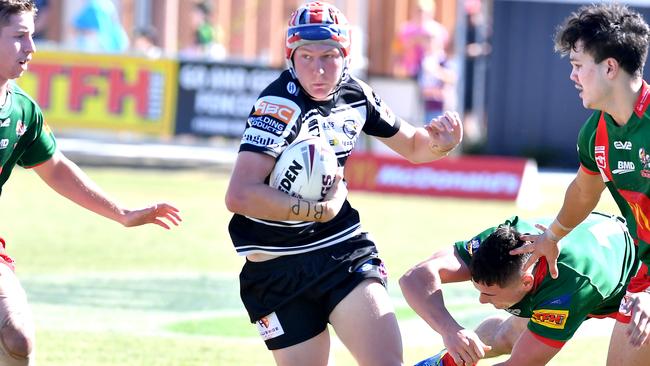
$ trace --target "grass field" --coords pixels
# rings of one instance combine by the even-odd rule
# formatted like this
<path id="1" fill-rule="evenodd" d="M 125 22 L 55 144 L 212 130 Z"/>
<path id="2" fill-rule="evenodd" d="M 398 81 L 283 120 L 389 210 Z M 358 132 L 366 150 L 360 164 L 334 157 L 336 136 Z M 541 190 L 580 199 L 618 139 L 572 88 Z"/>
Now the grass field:
<path id="1" fill-rule="evenodd" d="M 135 170 L 87 168 L 87 172 L 107 191 L 131 207 L 162 200 L 173 202 L 181 211 L 184 221 L 180 227 L 168 232 L 154 226 L 128 229 L 85 211 L 53 193 L 30 171 L 16 170 L 0 197 L 0 234 L 7 240 L 9 251 L 17 260 L 19 277 L 27 291 L 37 323 L 37 360 L 40 365 L 67 366 L 134 365 L 272 365 L 272 358 L 246 317 L 238 297 L 237 274 L 243 261 L 234 252 L 227 233 L 227 224 L 230 217 L 223 204 L 227 173 L 213 171 Z M 391 273 L 389 291 L 394 300 L 404 339 L 406 364 L 411 364 L 440 350 L 442 342 L 406 305 L 395 282 L 404 271 L 439 248 L 465 238 L 515 213 L 529 218 L 552 215 L 559 207 L 568 180 L 554 177 L 542 181 L 542 205 L 532 209 L 519 209 L 513 203 L 384 195 L 351 192 L 350 201 L 360 210 L 364 228 L 372 234 Z M 598 321 L 591 321 L 597 326 L 572 340 L 551 364 L 556 365 L 603 365 L 609 339 Z M 476 303 L 477 294 L 470 285 L 455 285 L 446 289 L 445 296 L 453 314 L 469 327 L 494 310 Z M 353 361 L 341 345 L 335 342 L 333 348 L 337 365 L 354 365 Z M 599 208 L 604 211 L 617 212 L 608 195 Z"/>

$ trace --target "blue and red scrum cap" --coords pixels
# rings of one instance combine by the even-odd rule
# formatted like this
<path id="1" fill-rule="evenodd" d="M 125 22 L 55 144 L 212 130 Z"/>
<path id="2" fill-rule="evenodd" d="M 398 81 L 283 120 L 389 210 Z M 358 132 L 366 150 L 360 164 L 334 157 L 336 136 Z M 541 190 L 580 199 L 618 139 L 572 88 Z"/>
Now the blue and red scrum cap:
<path id="1" fill-rule="evenodd" d="M 330 44 L 340 49 L 345 59 L 350 55 L 350 29 L 348 21 L 341 11 L 331 4 L 322 2 L 315 1 L 304 4 L 294 11 L 289 20 L 286 41 L 286 58 L 290 62 L 294 51 L 299 47 L 306 44 L 319 43 Z"/>

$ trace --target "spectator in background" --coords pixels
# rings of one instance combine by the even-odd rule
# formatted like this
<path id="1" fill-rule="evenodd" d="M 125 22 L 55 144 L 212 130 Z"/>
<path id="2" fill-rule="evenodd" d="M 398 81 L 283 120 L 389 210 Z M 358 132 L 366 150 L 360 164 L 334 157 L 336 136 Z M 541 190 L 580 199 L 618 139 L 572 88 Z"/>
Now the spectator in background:
<path id="1" fill-rule="evenodd" d="M 193 44 L 181 52 L 182 55 L 188 57 L 203 57 L 215 59 L 223 59 L 226 55 L 226 50 L 222 43 L 223 32 L 219 26 L 211 23 L 213 9 L 209 2 L 205 1 L 199 1 L 194 4 L 192 15 L 192 23 L 194 27 L 193 40 Z"/>
<path id="2" fill-rule="evenodd" d="M 81 50 L 89 52 L 123 52 L 127 50 L 129 45 L 128 37 L 124 29 L 121 24 L 117 10 L 111 0 L 87 0 L 85 5 L 76 17 L 73 24 L 76 34 L 76 47 Z"/>
<path id="3" fill-rule="evenodd" d="M 484 79 L 487 57 L 491 51 L 491 47 L 488 41 L 486 20 L 482 9 L 484 5 L 481 0 L 465 0 L 466 25 L 465 32 L 465 54 L 462 74 L 464 83 L 462 99 L 466 132 L 467 136 L 464 147 L 466 151 L 479 147 L 481 142 L 484 138 L 486 129 L 484 107 L 484 94 L 485 90 Z"/>
<path id="4" fill-rule="evenodd" d="M 132 49 L 134 54 L 145 56 L 152 59 L 160 58 L 162 55 L 162 50 L 158 45 L 158 34 L 156 28 L 152 26 L 147 26 L 145 27 L 140 27 L 135 29 L 132 40 Z"/>
<path id="5" fill-rule="evenodd" d="M 417 78 L 424 106 L 424 121 L 428 122 L 442 114 L 444 110 L 454 109 L 450 102 L 455 99 L 454 87 L 456 84 L 456 74 L 452 68 L 448 66 L 448 58 L 443 45 L 443 39 L 433 34 L 427 34 L 424 52 L 424 57 L 421 62 L 420 71 Z"/>
<path id="6" fill-rule="evenodd" d="M 34 41 L 38 42 L 39 41 L 47 40 L 47 29 L 51 11 L 50 6 L 49 0 L 35 0 L 34 3 L 37 9 L 37 15 L 35 19 L 35 32 L 33 36 Z"/>
<path id="7" fill-rule="evenodd" d="M 394 44 L 396 57 L 394 72 L 396 76 L 417 78 L 422 70 L 422 62 L 426 56 L 426 52 L 431 49 L 431 38 L 435 39 L 437 44 L 441 46 L 443 50 L 446 48 L 449 38 L 448 32 L 443 25 L 434 20 L 435 12 L 435 5 L 433 0 L 419 0 L 416 6 L 416 10 L 413 18 L 409 21 L 402 25 L 398 33 Z"/>

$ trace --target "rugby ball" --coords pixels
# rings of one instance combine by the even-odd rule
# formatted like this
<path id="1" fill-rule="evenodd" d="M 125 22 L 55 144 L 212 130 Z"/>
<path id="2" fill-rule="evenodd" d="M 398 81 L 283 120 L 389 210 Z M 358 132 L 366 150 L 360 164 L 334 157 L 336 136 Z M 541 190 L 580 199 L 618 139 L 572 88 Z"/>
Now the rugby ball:
<path id="1" fill-rule="evenodd" d="M 331 146 L 323 139 L 313 136 L 292 142 L 279 156 L 269 178 L 269 185 L 292 196 L 315 201 L 322 200 L 333 185 L 338 168 L 337 158 Z"/>

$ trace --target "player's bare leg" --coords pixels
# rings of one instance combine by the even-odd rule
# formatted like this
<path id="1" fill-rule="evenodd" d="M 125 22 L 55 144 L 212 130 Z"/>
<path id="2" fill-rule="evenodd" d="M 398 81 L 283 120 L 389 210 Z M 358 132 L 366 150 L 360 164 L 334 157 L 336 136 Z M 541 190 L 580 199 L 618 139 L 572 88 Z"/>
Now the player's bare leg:
<path id="1" fill-rule="evenodd" d="M 529 318 L 525 318 L 502 314 L 489 317 L 482 321 L 476 329 L 475 332 L 484 343 L 492 347 L 490 351 L 486 352 L 486 358 L 494 357 L 505 354 L 510 354 L 515 343 L 519 337 L 526 328 Z"/>
<path id="2" fill-rule="evenodd" d="M 324 366 L 328 365 L 328 360 L 330 348 L 330 339 L 328 330 L 326 329 L 318 335 L 308 340 L 292 346 L 277 350 L 273 350 L 273 354 L 275 361 L 278 366 L 305 365 Z"/>
<path id="3" fill-rule="evenodd" d="M 361 283 L 336 306 L 330 315 L 329 320 L 340 339 L 352 354 L 360 366 L 393 366 L 402 365 L 403 359 L 402 343 L 397 321 L 390 298 L 385 288 L 375 280 L 367 279 Z"/>
<path id="4" fill-rule="evenodd" d="M 650 359 L 650 344 L 647 343 L 639 348 L 634 347 L 630 342 L 626 331 L 628 324 L 617 321 L 614 326 L 610 340 L 607 362 L 607 366 L 618 366 L 622 365 L 629 366 L 647 366 Z"/>
<path id="5" fill-rule="evenodd" d="M 35 354 L 34 350 L 35 336 L 33 319 L 27 302 L 27 298 L 25 293 L 12 269 L 8 267 L 5 263 L 0 263 L 0 365 L 7 366 L 26 366 L 35 364 Z"/>

